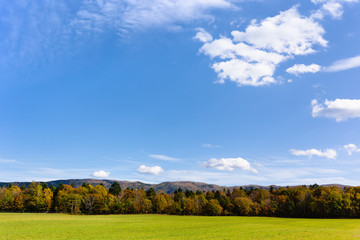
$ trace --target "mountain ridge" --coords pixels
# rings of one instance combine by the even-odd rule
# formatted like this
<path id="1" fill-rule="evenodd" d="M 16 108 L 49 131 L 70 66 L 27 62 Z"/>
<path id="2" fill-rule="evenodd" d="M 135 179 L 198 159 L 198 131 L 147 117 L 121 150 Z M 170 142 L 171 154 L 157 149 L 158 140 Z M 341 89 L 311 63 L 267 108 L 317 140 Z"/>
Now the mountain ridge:
<path id="1" fill-rule="evenodd" d="M 222 186 L 215 184 L 211 184 L 202 182 L 184 181 L 169 181 L 163 182 L 156 184 L 146 183 L 139 181 L 116 180 L 108 179 L 99 179 L 88 178 L 84 179 L 63 179 L 48 181 L 44 181 L 48 186 L 52 185 L 56 187 L 61 183 L 68 185 L 74 184 L 75 187 L 81 186 L 84 182 L 95 186 L 96 185 L 103 184 L 107 189 L 115 182 L 119 183 L 122 189 L 130 188 L 137 189 L 143 188 L 145 190 L 152 188 L 156 191 L 162 191 L 168 193 L 173 192 L 179 188 L 185 190 L 198 191 L 205 191 L 230 190 L 241 187 L 247 190 L 258 188 L 259 189 L 265 189 L 269 190 L 272 186 L 274 190 L 284 186 L 271 185 L 267 186 L 255 185 L 254 184 L 237 186 Z M 22 182 L 0 182 L 0 187 L 6 187 L 11 184 L 19 187 L 23 185 L 27 186 L 32 182 Z M 321 186 L 337 186 L 343 188 L 349 185 L 335 184 L 325 184 Z M 41 181 L 34 181 L 37 182 L 43 182 Z"/>

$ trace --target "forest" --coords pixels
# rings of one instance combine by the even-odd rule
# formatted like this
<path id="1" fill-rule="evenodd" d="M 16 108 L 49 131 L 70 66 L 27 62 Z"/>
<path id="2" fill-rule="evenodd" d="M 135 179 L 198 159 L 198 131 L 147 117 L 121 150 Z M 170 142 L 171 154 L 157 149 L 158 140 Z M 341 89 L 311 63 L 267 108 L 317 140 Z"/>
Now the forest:
<path id="1" fill-rule="evenodd" d="M 277 189 L 248 189 L 237 188 L 231 190 L 201 192 L 178 189 L 172 193 L 168 194 L 161 191 L 156 192 L 152 187 L 146 191 L 142 189 L 124 189 L 116 182 L 108 189 L 101 185 L 92 186 L 86 182 L 79 186 L 60 184 L 56 187 L 42 183 L 32 182 L 28 187 L 11 185 L 0 188 L 0 212 L 29 212 L 52 213 L 87 214 L 160 214 L 183 215 L 230 216 L 265 216 L 311 218 L 360 218 L 360 187 L 349 187 L 341 188 L 336 186 L 324 187 L 316 184 L 308 186 L 284 187 Z"/>

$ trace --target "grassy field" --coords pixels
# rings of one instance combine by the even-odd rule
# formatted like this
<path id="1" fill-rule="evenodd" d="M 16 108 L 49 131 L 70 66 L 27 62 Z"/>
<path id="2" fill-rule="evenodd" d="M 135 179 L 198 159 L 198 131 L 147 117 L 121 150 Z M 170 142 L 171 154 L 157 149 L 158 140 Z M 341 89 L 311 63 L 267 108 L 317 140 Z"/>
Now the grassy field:
<path id="1" fill-rule="evenodd" d="M 112 239 L 288 239 L 309 239 L 313 240 L 318 239 L 360 239 L 360 220 L 356 219 L 293 219 L 258 217 L 213 217 L 191 216 L 145 215 L 119 215 L 97 216 L 76 216 L 60 214 L 38 214 L 0 213 L 0 239 Z"/>

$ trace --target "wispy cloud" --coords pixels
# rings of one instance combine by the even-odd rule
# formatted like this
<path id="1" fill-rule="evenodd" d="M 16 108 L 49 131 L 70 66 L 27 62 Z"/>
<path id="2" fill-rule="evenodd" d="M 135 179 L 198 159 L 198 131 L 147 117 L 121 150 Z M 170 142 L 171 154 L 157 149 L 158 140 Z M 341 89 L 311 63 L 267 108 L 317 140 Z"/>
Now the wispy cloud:
<path id="1" fill-rule="evenodd" d="M 321 184 L 339 183 L 356 185 L 355 182 L 344 178 L 339 175 L 343 173 L 343 171 L 337 169 L 324 167 L 309 167 L 295 168 L 288 164 L 286 168 L 273 167 L 271 168 L 263 167 L 260 174 L 254 174 L 250 171 L 242 171 L 241 173 L 237 171 L 229 171 L 225 172 L 221 171 L 217 172 L 211 171 L 187 170 L 170 170 L 165 173 L 163 177 L 167 182 L 170 178 L 173 181 L 194 181 L 219 184 L 228 186 L 253 184 L 268 185 L 269 183 L 283 186 L 305 184 L 312 184 L 316 183 Z"/>
<path id="2" fill-rule="evenodd" d="M 1 12 L 0 24 L 1 28 L 0 48 L 2 51 L 0 57 L 0 67 L 12 67 L 17 64 L 26 65 L 33 65 L 43 61 L 53 61 L 62 56 L 76 52 L 92 37 L 104 32 L 113 32 L 123 36 L 132 31 L 144 30 L 152 27 L 156 27 L 169 30 L 178 29 L 182 26 L 197 21 L 212 21 L 214 17 L 211 12 L 218 9 L 236 9 L 231 0 L 144 0 L 84 0 L 75 2 L 70 0 L 55 1 L 41 0 L 34 1 L 30 0 L 14 1 L 3 1 L 0 8 Z"/>
<path id="3" fill-rule="evenodd" d="M 313 156 L 324 157 L 330 159 L 335 159 L 337 155 L 337 152 L 333 149 L 327 149 L 324 151 L 319 150 L 317 149 L 299 150 L 294 149 L 290 149 L 290 151 L 293 155 L 298 156 L 307 156 L 311 158 Z"/>
<path id="4" fill-rule="evenodd" d="M 35 181 L 46 180 L 66 179 L 83 178 L 87 178 L 94 173 L 98 171 L 98 170 L 91 169 L 75 168 L 65 168 L 43 167 L 45 166 L 39 167 L 35 167 L 32 163 L 32 165 L 27 164 L 23 169 L 21 170 L 27 173 L 25 174 L 18 179 L 14 179 L 17 181 L 22 180 L 30 181 L 35 180 Z"/>
<path id="5" fill-rule="evenodd" d="M 355 56 L 355 57 L 343 59 L 339 60 L 335 62 L 331 65 L 327 67 L 324 68 L 324 71 L 329 72 L 335 72 L 342 71 L 354 68 L 356 68 L 360 67 L 360 56 Z"/>
<path id="6" fill-rule="evenodd" d="M 360 67 L 360 56 L 356 56 L 349 58 L 343 59 L 336 61 L 329 66 L 325 67 L 323 67 L 317 64 L 303 65 L 305 64 L 296 64 L 286 70 L 288 73 L 296 75 L 307 73 L 315 73 L 320 71 L 325 72 L 337 72 L 351 69 Z"/>
<path id="7" fill-rule="evenodd" d="M 360 67 L 360 56 L 356 56 L 349 58 L 343 59 L 336 61 L 329 66 L 325 67 L 323 67 L 317 64 L 306 65 L 302 64 L 296 64 L 286 70 L 288 73 L 296 75 L 307 73 L 315 73 L 320 71 L 325 72 L 337 72 L 351 69 Z"/>
<path id="8" fill-rule="evenodd" d="M 210 0 L 206 1 L 202 0 L 152 0 L 148 1 L 138 0 L 106 0 L 96 1 L 84 1 L 80 9 L 77 13 L 77 17 L 73 20 L 73 24 L 79 27 L 83 30 L 89 30 L 100 31 L 111 28 L 117 31 L 121 34 L 133 29 L 137 30 L 152 27 L 161 27 L 172 28 L 177 27 L 181 24 L 189 23 L 195 20 L 210 20 L 214 17 L 209 13 L 213 9 L 225 9 L 234 7 L 230 0 Z"/>
<path id="9" fill-rule="evenodd" d="M 316 100 L 312 100 L 312 116 L 315 117 L 322 117 L 333 118 L 338 122 L 344 121 L 350 118 L 360 118 L 360 99 L 337 99 L 333 101 L 325 100 L 324 104 L 318 103 L 318 101 Z"/>
<path id="10" fill-rule="evenodd" d="M 150 154 L 149 157 L 156 159 L 167 161 L 177 161 L 180 159 L 172 157 L 164 155 L 152 154 Z"/>
<path id="11" fill-rule="evenodd" d="M 206 143 L 202 144 L 202 147 L 207 148 L 221 148 L 221 146 L 219 145 L 213 144 Z"/>
<path id="12" fill-rule="evenodd" d="M 26 0 L 21 1 L 6 1 L 2 2 L 0 24 L 2 24 L 0 46 L 2 50 L 0 57 L 0 66 L 8 67 L 9 65 L 13 66 L 21 62 L 23 68 L 25 65 L 32 64 L 40 59 L 45 60 L 51 60 L 62 54 L 61 49 L 69 50 L 71 44 L 62 44 L 66 42 L 70 43 L 68 34 L 70 29 L 67 27 L 71 20 L 67 17 L 70 13 L 69 5 L 67 1 L 52 1 L 40 0 L 36 1 Z"/>
<path id="13" fill-rule="evenodd" d="M 170 170 L 165 173 L 167 178 L 163 180 L 169 181 L 170 178 L 173 181 L 192 181 L 210 183 L 229 186 L 234 185 L 244 185 L 250 183 L 248 182 L 255 183 L 260 183 L 266 179 L 259 174 L 254 174 L 248 171 L 242 171 L 240 176 L 238 171 L 228 172 L 223 172 L 205 171 L 207 170 L 202 171 L 198 170 Z M 234 178 L 236 180 L 234 183 Z"/>
<path id="14" fill-rule="evenodd" d="M 16 163 L 14 164 L 18 163 L 22 163 L 16 160 L 12 159 L 10 159 L 0 158 L 0 163 L 5 163 L 3 164 L 12 163 Z"/>

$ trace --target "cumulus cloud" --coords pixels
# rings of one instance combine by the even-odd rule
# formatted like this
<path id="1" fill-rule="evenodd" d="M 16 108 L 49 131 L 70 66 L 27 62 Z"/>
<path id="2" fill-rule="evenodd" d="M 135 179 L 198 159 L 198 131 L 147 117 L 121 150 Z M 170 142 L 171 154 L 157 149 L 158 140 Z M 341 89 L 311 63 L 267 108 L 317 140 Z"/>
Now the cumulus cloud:
<path id="1" fill-rule="evenodd" d="M 230 59 L 242 58 L 248 62 L 269 62 L 274 64 L 278 64 L 286 59 L 286 57 L 282 55 L 276 53 L 263 51 L 264 50 L 257 49 L 245 43 L 235 43 L 233 39 L 223 37 L 215 40 L 210 43 L 205 44 L 201 47 L 200 52 L 203 53 L 211 58 Z"/>
<path id="2" fill-rule="evenodd" d="M 211 42 L 213 39 L 212 35 L 205 30 L 206 29 L 200 28 L 196 28 L 197 32 L 195 36 L 193 38 L 198 40 L 204 43 L 209 42 Z"/>
<path id="3" fill-rule="evenodd" d="M 355 56 L 355 57 L 339 60 L 335 62 L 331 65 L 330 66 L 325 68 L 324 71 L 329 72 L 336 72 L 350 69 L 360 67 L 360 56 Z"/>
<path id="4" fill-rule="evenodd" d="M 319 150 L 315 149 L 302 150 L 290 149 L 290 151 L 293 155 L 298 156 L 307 156 L 311 158 L 313 156 L 324 157 L 330 159 L 335 159 L 337 155 L 337 152 L 333 149 L 327 149 L 324 151 Z"/>
<path id="5" fill-rule="evenodd" d="M 109 176 L 110 174 L 110 172 L 107 172 L 103 170 L 98 170 L 100 171 L 96 171 L 91 174 L 93 177 L 101 178 L 105 178 Z"/>
<path id="6" fill-rule="evenodd" d="M 161 160 L 170 161 L 176 161 L 180 159 L 164 155 L 152 154 L 150 154 L 149 157 Z"/>
<path id="7" fill-rule="evenodd" d="M 212 158 L 202 164 L 206 168 L 214 168 L 219 170 L 228 171 L 232 171 L 236 168 L 238 168 L 256 173 L 257 173 L 257 170 L 251 167 L 250 163 L 246 160 L 242 158 L 238 157 L 240 158 L 222 158 L 218 159 L 216 158 Z"/>
<path id="8" fill-rule="evenodd" d="M 219 77 L 218 83 L 223 83 L 227 80 L 233 81 L 239 86 L 259 86 L 268 85 L 276 82 L 273 76 L 278 65 L 282 62 L 297 55 L 304 55 L 316 52 L 313 46 L 327 47 L 327 42 L 323 37 L 325 32 L 321 25 L 312 18 L 300 15 L 296 7 L 286 10 L 273 17 L 269 17 L 259 22 L 255 20 L 243 31 L 231 31 L 232 38 L 224 37 L 210 41 L 205 42 L 199 51 L 214 60 L 212 67 Z M 197 34 L 203 34 L 200 30 Z"/>
<path id="9" fill-rule="evenodd" d="M 338 122 L 344 121 L 350 118 L 360 118 L 360 99 L 337 99 L 333 101 L 325 100 L 324 104 L 318 103 L 318 101 L 316 100 L 312 100 L 312 116 L 315 117 L 322 117 L 333 118 Z"/>
<path id="10" fill-rule="evenodd" d="M 332 17 L 336 18 L 340 18 L 343 14 L 343 9 L 342 5 L 339 2 L 331 1 L 330 2 L 324 3 L 322 7 L 323 9 L 329 13 Z"/>
<path id="11" fill-rule="evenodd" d="M 213 9 L 221 9 L 233 7 L 230 0 L 149 0 L 145 1 L 141 0 L 106 0 L 88 1 L 84 1 L 81 8 L 77 13 L 77 18 L 73 21 L 73 25 L 77 25 L 84 29 L 100 31 L 103 29 L 110 28 L 117 29 L 120 33 L 129 29 L 141 29 L 149 27 L 154 27 L 175 26 L 182 23 L 188 23 L 195 20 L 208 19 L 213 19 L 209 12 Z"/>
<path id="12" fill-rule="evenodd" d="M 314 13 L 313 16 L 313 17 L 318 18 L 323 18 L 325 14 L 326 15 L 330 15 L 332 18 L 337 19 L 341 18 L 344 12 L 343 9 L 343 4 L 346 3 L 355 3 L 360 1 L 358 0 L 313 0 L 311 1 L 315 4 L 321 4 L 321 8 Z"/>
<path id="13" fill-rule="evenodd" d="M 136 170 L 139 172 L 145 174 L 158 175 L 164 171 L 160 166 L 155 166 L 151 167 L 143 165 L 142 165 Z"/>
<path id="14" fill-rule="evenodd" d="M 348 155 L 352 155 L 353 152 L 360 152 L 360 148 L 358 147 L 354 144 L 346 144 L 348 145 L 344 145 L 344 149 L 348 152 Z"/>
<path id="15" fill-rule="evenodd" d="M 322 67 L 316 64 L 307 65 L 301 64 L 296 64 L 286 70 L 286 72 L 292 74 L 297 75 L 305 73 L 315 73 L 319 71 L 320 71 L 321 68 Z"/>
<path id="16" fill-rule="evenodd" d="M 319 45 L 324 47 L 327 45 L 327 41 L 322 36 L 325 32 L 321 25 L 311 18 L 300 15 L 296 7 L 294 7 L 286 11 L 285 11 L 274 17 L 269 17 L 260 22 L 254 21 L 251 25 L 246 28 L 245 32 L 235 31 L 232 32 L 235 41 L 245 41 L 258 48 L 265 49 L 279 53 L 283 53 L 291 55 L 305 55 L 314 52 L 313 45 Z"/>
<path id="17" fill-rule="evenodd" d="M 275 70 L 275 65 L 267 63 L 251 63 L 238 59 L 230 59 L 232 60 L 222 62 L 214 63 L 213 68 L 218 74 L 219 79 L 218 83 L 224 83 L 226 79 L 236 82 L 238 86 L 248 85 L 249 86 L 261 86 L 270 84 L 275 82 L 275 80 L 272 76 Z"/>

